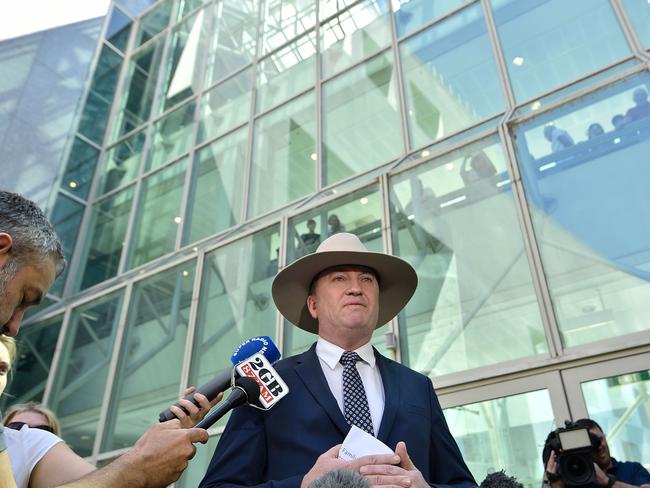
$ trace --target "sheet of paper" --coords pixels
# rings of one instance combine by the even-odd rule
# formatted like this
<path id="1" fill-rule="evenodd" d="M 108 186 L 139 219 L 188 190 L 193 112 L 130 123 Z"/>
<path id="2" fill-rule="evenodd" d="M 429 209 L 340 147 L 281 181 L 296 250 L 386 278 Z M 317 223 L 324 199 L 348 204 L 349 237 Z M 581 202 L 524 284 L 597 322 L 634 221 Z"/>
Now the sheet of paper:
<path id="1" fill-rule="evenodd" d="M 376 438 L 368 433 L 355 426 L 352 426 L 341 447 L 339 453 L 339 459 L 349 460 L 353 460 L 366 455 L 383 454 L 392 454 L 393 450 Z"/>

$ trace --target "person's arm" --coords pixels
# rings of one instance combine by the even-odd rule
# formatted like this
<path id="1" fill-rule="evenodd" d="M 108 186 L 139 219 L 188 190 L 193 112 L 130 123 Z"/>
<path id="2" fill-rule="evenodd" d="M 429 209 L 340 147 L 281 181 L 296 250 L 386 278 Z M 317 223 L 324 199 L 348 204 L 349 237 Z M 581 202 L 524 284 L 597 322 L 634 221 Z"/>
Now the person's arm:
<path id="1" fill-rule="evenodd" d="M 622 481 L 614 478 L 615 479 L 614 483 L 610 485 L 610 477 L 594 462 L 594 469 L 596 477 L 596 484 L 604 488 L 638 488 L 640 487 L 647 486 L 647 484 L 641 484 L 646 481 L 650 484 L 650 476 L 642 465 L 639 465 L 641 470 L 645 471 L 647 477 L 639 476 L 642 473 L 636 473 L 635 481 L 640 483 L 637 485 Z"/>
<path id="2" fill-rule="evenodd" d="M 206 443 L 209 437 L 206 430 L 197 428 L 187 429 L 182 429 L 179 420 L 175 419 L 170 421 L 157 424 L 146 432 L 129 451 L 108 465 L 91 473 L 76 481 L 59 486 L 59 488 L 111 488 L 120 486 L 132 488 L 150 488 L 167 486 L 178 479 L 195 453 L 194 443 L 199 442 Z"/>
<path id="3" fill-rule="evenodd" d="M 32 471 L 29 482 L 29 488 L 46 488 L 78 479 L 96 470 L 96 467 L 86 461 L 78 455 L 63 442 L 60 442 L 55 445 L 41 458 Z"/>
<path id="4" fill-rule="evenodd" d="M 8 454 L 6 449 L 0 452 L 0 488 L 16 488 L 16 483 L 13 474 L 11 465 Z"/>

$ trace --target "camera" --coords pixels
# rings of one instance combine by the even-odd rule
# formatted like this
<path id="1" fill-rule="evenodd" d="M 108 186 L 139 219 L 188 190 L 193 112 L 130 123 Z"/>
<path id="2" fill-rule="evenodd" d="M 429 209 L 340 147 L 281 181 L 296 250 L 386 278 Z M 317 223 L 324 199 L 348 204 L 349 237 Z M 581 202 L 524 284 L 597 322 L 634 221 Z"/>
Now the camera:
<path id="1" fill-rule="evenodd" d="M 562 480 L 566 486 L 577 487 L 588 485 L 595 482 L 596 478 L 593 464 L 592 451 L 598 448 L 601 440 L 595 435 L 589 432 L 588 428 L 566 421 L 565 427 L 557 429 L 549 434 L 544 447 L 543 460 L 545 467 L 552 450 L 556 453 L 558 468 L 557 477 Z"/>

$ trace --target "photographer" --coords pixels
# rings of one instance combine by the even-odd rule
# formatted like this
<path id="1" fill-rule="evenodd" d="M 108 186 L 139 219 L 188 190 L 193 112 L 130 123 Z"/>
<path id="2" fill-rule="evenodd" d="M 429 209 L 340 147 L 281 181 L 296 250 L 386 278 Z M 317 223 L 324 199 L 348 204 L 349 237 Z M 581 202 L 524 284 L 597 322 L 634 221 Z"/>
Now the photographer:
<path id="1" fill-rule="evenodd" d="M 650 488 L 650 474 L 639 462 L 626 462 L 618 461 L 610 456 L 608 444 L 602 429 L 594 420 L 584 418 L 572 423 L 567 423 L 566 429 L 559 429 L 550 433 L 546 440 L 542 457 L 546 469 L 544 479 L 544 486 L 550 486 L 554 488 L 563 488 L 567 485 L 574 486 L 581 486 L 587 488 L 631 488 L 635 487 Z M 558 440 L 559 433 L 569 430 L 574 430 L 580 428 L 588 430 L 591 445 L 586 447 L 586 451 L 590 453 L 593 463 L 594 481 L 583 484 L 565 481 L 567 474 L 561 471 L 559 458 L 561 445 Z M 576 453 L 584 449 L 575 449 Z"/>

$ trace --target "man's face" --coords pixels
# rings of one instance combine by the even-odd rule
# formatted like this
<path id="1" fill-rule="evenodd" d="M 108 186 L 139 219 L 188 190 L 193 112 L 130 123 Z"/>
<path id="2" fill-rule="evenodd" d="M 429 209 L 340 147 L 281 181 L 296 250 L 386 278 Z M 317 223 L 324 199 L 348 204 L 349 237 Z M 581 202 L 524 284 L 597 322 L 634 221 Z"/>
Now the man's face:
<path id="1" fill-rule="evenodd" d="M 51 258 L 31 264 L 25 264 L 21 266 L 14 272 L 11 267 L 12 259 L 8 254 L 0 255 L 0 324 L 3 334 L 14 337 L 18 332 L 21 320 L 25 311 L 29 306 L 39 304 L 56 277 L 55 268 L 55 259 Z"/>
<path id="2" fill-rule="evenodd" d="M 601 430 L 596 427 L 589 428 L 589 432 L 597 436 L 601 441 L 600 446 L 596 450 L 592 451 L 592 456 L 594 461 L 601 469 L 605 470 L 610 466 L 611 460 L 608 444 L 604 434 Z"/>
<path id="3" fill-rule="evenodd" d="M 358 346 L 362 345 L 369 340 L 376 326 L 378 318 L 378 306 L 379 284 L 373 272 L 368 268 L 361 266 L 339 266 L 323 271 L 314 284 L 313 294 L 308 297 L 307 304 L 311 315 L 319 321 L 319 335 L 325 339 L 344 348 L 354 345 Z"/>

